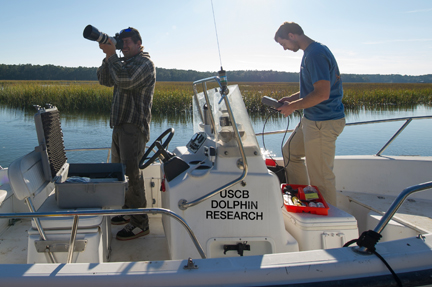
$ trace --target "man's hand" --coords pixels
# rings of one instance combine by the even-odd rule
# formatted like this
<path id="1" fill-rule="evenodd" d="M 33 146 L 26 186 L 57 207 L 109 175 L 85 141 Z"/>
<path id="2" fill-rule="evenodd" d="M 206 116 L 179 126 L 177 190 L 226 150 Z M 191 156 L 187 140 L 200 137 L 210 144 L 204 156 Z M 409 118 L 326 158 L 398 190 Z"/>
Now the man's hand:
<path id="1" fill-rule="evenodd" d="M 283 105 L 276 109 L 286 117 L 293 113 L 296 109 L 291 103 L 297 101 L 299 98 L 300 92 L 297 92 L 289 96 L 281 98 L 279 101 L 279 102 L 283 103 Z"/>
<path id="2" fill-rule="evenodd" d="M 99 46 L 106 55 L 106 59 L 107 59 L 116 53 L 116 49 L 111 39 L 109 37 L 109 44 L 103 44 L 99 43 Z"/>
<path id="3" fill-rule="evenodd" d="M 278 101 L 285 100 L 284 105 L 277 109 L 285 116 L 289 116 L 291 114 L 296 110 L 304 109 L 309 108 L 318 104 L 330 98 L 330 82 L 325 80 L 321 80 L 314 83 L 314 90 L 305 97 L 303 98 L 299 98 L 295 100 L 295 96 L 298 94 L 294 94 L 288 98 L 289 99 L 284 98 Z"/>
<path id="4" fill-rule="evenodd" d="M 286 117 L 292 114 L 296 109 L 293 104 L 288 101 L 285 101 L 283 105 L 276 109 Z"/>

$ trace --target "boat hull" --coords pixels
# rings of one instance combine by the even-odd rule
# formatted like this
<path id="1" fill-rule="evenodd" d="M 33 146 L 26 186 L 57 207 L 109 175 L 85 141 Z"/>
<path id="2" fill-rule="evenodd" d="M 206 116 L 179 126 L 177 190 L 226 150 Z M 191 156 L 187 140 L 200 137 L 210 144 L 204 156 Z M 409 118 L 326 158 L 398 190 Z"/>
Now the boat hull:
<path id="1" fill-rule="evenodd" d="M 372 254 L 363 254 L 355 251 L 357 247 L 349 247 L 315 251 L 285 253 L 256 256 L 229 258 L 198 259 L 193 262 L 197 269 L 185 269 L 188 260 L 181 260 L 87 264 L 82 263 L 70 264 L 3 264 L 0 280 L 4 286 L 54 286 L 59 283 L 63 286 L 75 286 L 82 284 L 97 286 L 310 286 L 319 283 L 320 286 L 396 286 L 395 280 L 380 259 Z M 404 286 L 416 286 L 432 284 L 432 234 L 422 237 L 414 237 L 377 244 L 377 250 L 398 275 Z"/>

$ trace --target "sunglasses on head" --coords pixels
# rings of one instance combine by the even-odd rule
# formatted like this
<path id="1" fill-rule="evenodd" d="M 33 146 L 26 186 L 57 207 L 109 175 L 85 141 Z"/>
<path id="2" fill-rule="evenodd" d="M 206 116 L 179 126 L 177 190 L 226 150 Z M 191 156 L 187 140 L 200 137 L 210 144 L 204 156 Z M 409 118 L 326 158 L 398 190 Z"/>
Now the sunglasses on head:
<path id="1" fill-rule="evenodd" d="M 132 29 L 130 28 L 126 28 L 128 29 L 124 29 L 120 31 L 120 35 L 121 34 L 124 32 L 132 32 Z"/>

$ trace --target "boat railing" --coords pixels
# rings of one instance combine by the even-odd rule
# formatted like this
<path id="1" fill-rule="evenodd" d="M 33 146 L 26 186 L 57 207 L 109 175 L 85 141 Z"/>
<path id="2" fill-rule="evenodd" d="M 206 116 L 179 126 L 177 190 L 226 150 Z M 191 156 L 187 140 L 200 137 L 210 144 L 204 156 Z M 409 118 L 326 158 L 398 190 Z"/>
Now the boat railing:
<path id="1" fill-rule="evenodd" d="M 401 205 L 403 204 L 407 197 L 416 192 L 417 192 L 432 188 L 432 181 L 427 182 L 405 188 L 397 197 L 393 202 L 387 211 L 382 217 L 373 231 L 381 235 L 381 233 L 395 214 Z M 361 246 L 358 251 L 363 252 L 367 252 L 367 248 Z"/>
<path id="2" fill-rule="evenodd" d="M 428 119 L 432 119 L 432 116 L 417 116 L 413 117 L 405 117 L 388 119 L 376 120 L 357 122 L 350 123 L 346 123 L 346 126 L 350 126 L 381 123 L 389 122 L 404 121 L 402 125 L 393 135 L 386 143 L 376 154 L 376 156 L 380 156 L 383 152 L 402 132 L 413 120 Z M 257 133 L 256 136 L 268 135 L 277 134 L 282 134 L 287 132 L 291 132 L 294 130 L 292 129 L 290 130 L 281 130 L 273 131 L 262 133 Z"/>
<path id="3" fill-rule="evenodd" d="M 171 210 L 162 208 L 139 208 L 135 209 L 117 209 L 109 210 L 105 209 L 101 210 L 71 211 L 64 212 L 60 211 L 52 212 L 8 213 L 0 213 L 0 218 L 27 218 L 56 217 L 74 217 L 68 251 L 67 263 L 71 263 L 76 239 L 77 230 L 78 228 L 79 216 L 101 216 L 130 215 L 153 214 L 163 214 L 174 218 L 185 228 L 194 244 L 201 257 L 205 260 L 206 256 L 203 249 L 191 228 L 183 218 Z"/>
<path id="4" fill-rule="evenodd" d="M 65 149 L 65 152 L 69 152 L 84 151 L 93 151 L 106 150 L 108 151 L 107 160 L 106 162 L 108 163 L 110 161 L 111 149 L 112 148 L 107 147 L 105 148 L 83 148 L 69 149 Z"/>
<path id="5" fill-rule="evenodd" d="M 69 149 L 65 149 L 65 152 L 69 152 L 84 151 L 93 151 L 106 150 L 108 151 L 107 158 L 106 162 L 109 163 L 110 161 L 111 152 L 111 148 L 109 147 L 103 147 L 101 148 L 83 148 Z M 153 149 L 154 152 L 157 152 L 155 151 L 157 150 Z M 149 146 L 146 146 L 146 148 L 149 148 Z"/>
<path id="6" fill-rule="evenodd" d="M 432 119 L 432 115 L 430 116 L 423 116 L 407 117 L 387 119 L 356 122 L 350 123 L 346 123 L 346 126 L 364 125 L 369 124 L 383 123 L 387 122 L 404 121 L 402 125 L 393 135 L 386 143 L 376 154 L 377 156 L 381 156 L 382 153 L 402 132 L 413 120 Z M 107 150 L 108 152 L 107 158 L 107 162 L 109 162 L 111 152 L 111 148 L 108 147 L 104 148 L 86 148 L 68 149 L 64 150 L 67 152 L 84 151 L 88 151 Z M 288 133 L 293 131 L 293 129 L 289 129 L 287 130 L 282 130 L 272 131 L 261 133 L 257 133 L 254 135 L 259 136 L 265 135 L 282 134 L 288 132 Z"/>
<path id="7" fill-rule="evenodd" d="M 80 216 L 104 216 L 127 215 L 152 214 L 164 214 L 172 217 L 175 219 L 185 228 L 194 244 L 201 257 L 205 260 L 206 256 L 203 249 L 191 228 L 182 217 L 170 210 L 162 208 L 139 208 L 135 209 L 95 210 L 78 211 L 56 212 L 4 213 L 0 213 L 0 218 L 32 218 L 30 219 L 45 217 L 74 217 L 68 251 L 67 263 L 71 263 L 75 245 L 79 219 Z M 402 192 L 401 192 L 381 219 L 373 231 L 380 234 L 409 195 L 417 192 L 432 188 L 432 181 L 405 188 Z M 366 247 L 361 247 L 356 251 L 367 253 L 369 253 Z"/>

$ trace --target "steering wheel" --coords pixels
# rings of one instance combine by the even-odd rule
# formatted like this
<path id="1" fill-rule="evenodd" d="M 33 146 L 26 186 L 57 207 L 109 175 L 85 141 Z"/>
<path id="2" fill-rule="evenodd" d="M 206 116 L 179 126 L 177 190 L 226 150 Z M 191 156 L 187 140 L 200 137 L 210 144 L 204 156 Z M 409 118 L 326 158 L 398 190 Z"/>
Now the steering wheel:
<path id="1" fill-rule="evenodd" d="M 146 168 L 156 160 L 167 147 L 174 135 L 174 128 L 169 128 L 160 135 L 152 144 L 147 150 L 143 156 L 139 163 L 139 167 L 140 169 L 144 169 Z M 159 143 L 158 148 L 154 155 L 151 157 L 148 155 L 152 152 L 156 145 L 156 143 Z M 163 138 L 167 136 L 168 134 L 168 136 L 161 146 L 160 143 L 161 143 Z"/>

